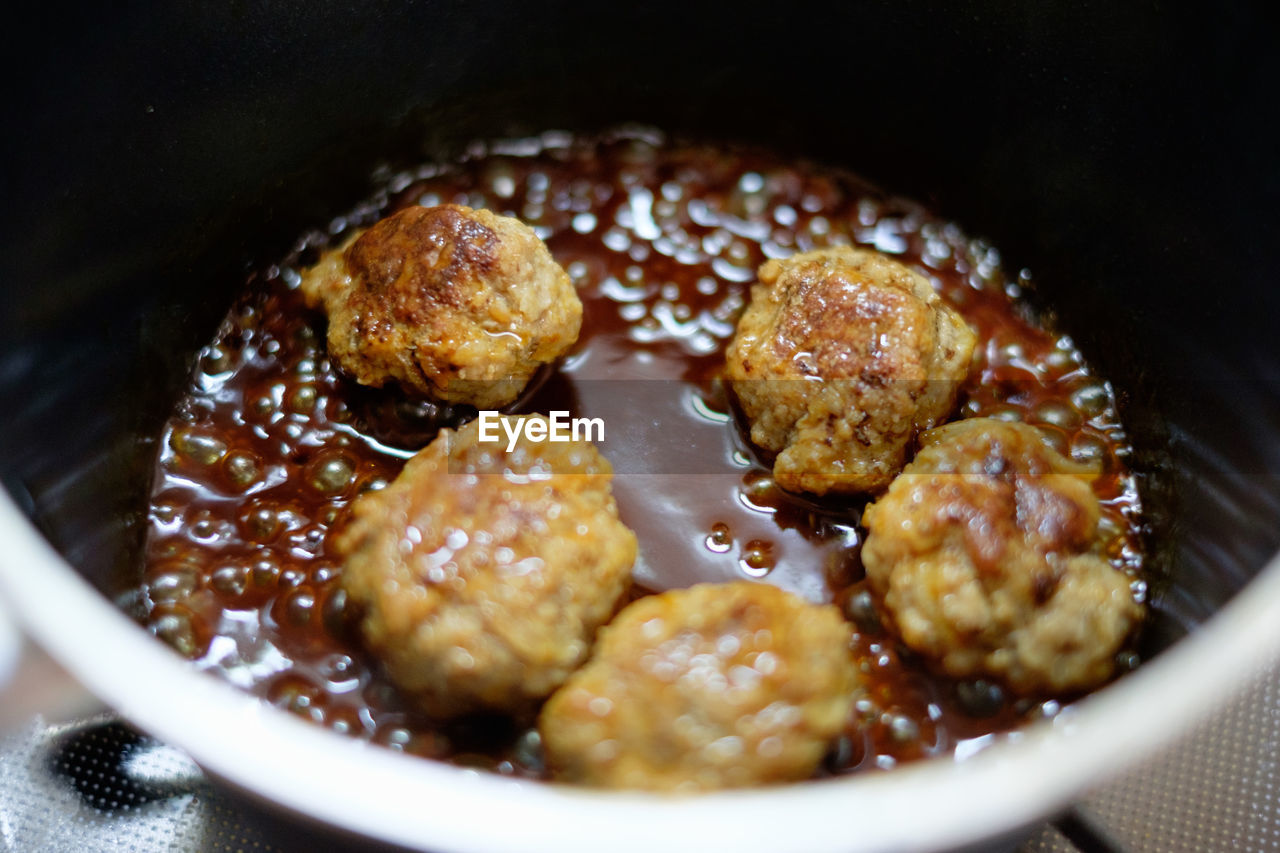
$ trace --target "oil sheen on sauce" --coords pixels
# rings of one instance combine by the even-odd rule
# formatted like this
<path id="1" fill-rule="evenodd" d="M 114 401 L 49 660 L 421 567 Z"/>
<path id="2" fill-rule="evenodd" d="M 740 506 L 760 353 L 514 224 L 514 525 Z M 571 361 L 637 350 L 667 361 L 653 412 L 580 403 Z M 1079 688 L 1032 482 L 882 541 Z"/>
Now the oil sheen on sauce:
<path id="1" fill-rule="evenodd" d="M 324 353 L 325 318 L 303 307 L 297 273 L 346 235 L 405 205 L 457 202 L 518 217 L 535 228 L 576 284 L 585 308 L 581 340 L 512 410 L 553 411 L 603 418 L 620 514 L 641 541 L 633 595 L 706 581 L 753 578 L 841 606 L 857 629 L 854 651 L 866 678 L 853 721 L 824 764 L 824 774 L 883 768 L 927 756 L 967 754 L 1024 721 L 1058 712 L 1057 700 L 1009 699 L 993 684 L 937 678 L 880 628 L 859 561 L 861 500 L 814 501 L 780 491 L 738 427 L 719 381 L 724 352 L 760 262 L 839 243 L 872 247 L 920 269 L 980 334 L 976 362 L 957 413 L 1021 420 L 1044 427 L 1062 453 L 1103 466 L 1096 482 L 1109 556 L 1143 598 L 1139 503 L 1111 387 L 1091 371 L 1069 338 L 1040 327 L 1019 300 L 1030 276 L 1007 277 L 996 250 L 910 202 L 885 196 L 852 175 L 750 149 L 670 143 L 655 131 L 628 131 L 588 139 L 561 134 L 472 146 L 461 160 L 388 176 L 381 191 L 356 210 L 301 238 L 291 255 L 256 270 L 211 344 L 201 351 L 190 384 L 165 429 L 151 500 L 142 591 L 148 627 L 204 669 L 323 726 L 408 752 L 528 777 L 543 775 L 536 732 L 495 717 L 436 723 L 410 711 L 361 650 L 348 621 L 330 544 L 355 496 L 387 483 L 440 426 L 463 423 L 475 410 L 405 400 L 394 390 L 362 389 L 336 372 Z"/>

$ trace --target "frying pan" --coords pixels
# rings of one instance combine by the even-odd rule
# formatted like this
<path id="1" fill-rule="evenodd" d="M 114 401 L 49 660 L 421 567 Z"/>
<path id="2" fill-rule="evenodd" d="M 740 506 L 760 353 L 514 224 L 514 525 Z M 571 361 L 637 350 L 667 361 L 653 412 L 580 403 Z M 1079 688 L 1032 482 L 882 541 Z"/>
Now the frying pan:
<path id="1" fill-rule="evenodd" d="M 588 4 L 321 2 L 139 3 L 124 10 L 45 3 L 8 27 L 0 257 L 0 592 L 22 627 L 93 692 L 151 733 L 185 749 L 218 778 L 285 808 L 367 836 L 430 850 L 715 848 L 749 850 L 939 850 L 1010 838 L 1224 703 L 1280 645 L 1280 351 L 1276 338 L 1277 56 L 1272 39 L 1245 5 L 1186 11 L 1152 4 L 988 3 Z M 746 140 L 850 167 L 895 192 L 920 199 L 1001 247 L 1007 267 L 1035 271 L 1039 300 L 1117 388 L 1149 509 L 1148 547 L 1158 575 L 1143 667 L 1041 727 L 962 762 L 925 763 L 886 774 L 676 800 L 529 784 L 404 757 L 311 727 L 191 670 L 131 621 L 125 587 L 137 571 L 142 514 L 158 429 L 200 343 L 208 338 L 252 259 L 270 257 L 365 194 L 375 171 L 448 153 L 471 138 L 559 128 L 587 129 L 632 120 L 703 137 Z"/>

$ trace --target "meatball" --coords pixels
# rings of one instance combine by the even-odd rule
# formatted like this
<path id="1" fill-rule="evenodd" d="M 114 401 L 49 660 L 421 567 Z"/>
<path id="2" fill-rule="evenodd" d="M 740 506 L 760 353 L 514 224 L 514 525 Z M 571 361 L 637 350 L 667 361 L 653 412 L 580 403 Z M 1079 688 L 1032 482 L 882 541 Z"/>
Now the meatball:
<path id="1" fill-rule="evenodd" d="M 546 703 L 538 722 L 549 768 L 561 780 L 600 786 L 662 790 L 703 790 L 797 780 L 811 776 L 850 714 L 858 677 L 849 649 L 851 630 L 833 606 L 812 604 L 770 585 L 740 581 L 724 584 L 705 584 L 643 598 L 629 605 L 602 632 L 593 658 Z"/>
<path id="2" fill-rule="evenodd" d="M 752 442 L 776 455 L 772 474 L 781 488 L 818 494 L 870 492 L 886 487 L 904 463 L 906 451 L 918 431 L 937 424 L 953 409 L 959 385 L 969 368 L 976 337 L 959 315 L 936 294 L 927 279 L 900 263 L 871 250 L 837 247 L 764 262 L 727 353 L 727 376 L 748 421 Z"/>
<path id="3" fill-rule="evenodd" d="M 597 629 L 615 612 L 628 588 L 637 546 L 635 535 L 619 520 L 610 485 L 611 465 L 585 441 L 532 443 L 523 435 L 510 453 L 505 434 L 499 442 L 482 441 L 477 420 L 455 432 L 447 430 L 409 461 L 400 475 L 383 490 L 367 493 L 354 502 L 351 520 L 337 539 L 337 551 L 345 558 L 341 585 L 361 615 L 360 630 L 365 646 L 379 658 L 391 680 L 426 713 L 440 719 L 474 711 L 497 711 L 527 716 L 587 658 Z M 503 421 L 547 420 L 532 415 Z"/>
<path id="4" fill-rule="evenodd" d="M 311 306 L 324 308 L 329 318 L 328 353 L 342 369 L 362 384 L 379 387 L 394 380 L 409 392 L 450 403 L 465 403 L 490 410 L 513 402 L 540 366 L 553 362 L 575 343 L 581 326 L 582 305 L 569 278 L 534 232 L 519 220 L 448 203 L 434 207 L 409 207 L 385 218 L 325 256 L 303 275 L 301 290 Z"/>
<path id="5" fill-rule="evenodd" d="M 1143 617 L 1127 576 L 1103 558 L 1098 533 L 1100 505 L 1089 484 L 1095 473 L 1052 450 L 1036 427 L 975 417 L 924 432 L 919 453 L 863 518 L 868 534 L 861 554 L 873 592 L 882 598 L 890 622 L 905 643 L 954 677 L 989 676 L 1022 693 L 1059 693 L 1089 689 L 1112 675 L 1115 655 Z"/>

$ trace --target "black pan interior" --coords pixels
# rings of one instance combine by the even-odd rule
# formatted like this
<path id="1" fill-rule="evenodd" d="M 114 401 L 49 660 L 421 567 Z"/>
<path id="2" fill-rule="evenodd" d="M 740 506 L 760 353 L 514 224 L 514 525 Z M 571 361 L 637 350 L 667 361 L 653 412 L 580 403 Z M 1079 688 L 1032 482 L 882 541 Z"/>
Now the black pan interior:
<path id="1" fill-rule="evenodd" d="M 1002 249 L 1009 269 L 1032 268 L 1042 300 L 1118 389 L 1146 480 L 1152 554 L 1163 575 L 1148 650 L 1159 651 L 1239 591 L 1280 546 L 1280 348 L 1273 325 L 1280 305 L 1274 280 L 1280 172 L 1276 165 L 1278 60 L 1266 30 L 1246 6 L 1196 11 L 1147 4 L 975 3 L 609 4 L 611 3 L 160 3 L 68 10 L 47 3 L 5 34 L 9 120 L 0 165 L 7 187 L 0 228 L 0 471 L 9 492 L 72 564 L 110 597 L 136 573 L 141 520 L 157 431 L 200 343 L 208 339 L 251 259 L 270 257 L 368 192 L 372 170 L 445 153 L 470 138 L 637 121 L 698 136 L 755 141 L 850 167 L 895 192 L 924 200 Z"/>

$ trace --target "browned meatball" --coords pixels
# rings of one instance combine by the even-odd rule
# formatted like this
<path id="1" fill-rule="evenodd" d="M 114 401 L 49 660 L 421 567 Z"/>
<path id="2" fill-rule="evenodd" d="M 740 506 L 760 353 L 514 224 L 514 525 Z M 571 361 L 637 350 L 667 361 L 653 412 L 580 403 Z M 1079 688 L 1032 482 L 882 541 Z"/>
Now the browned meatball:
<path id="1" fill-rule="evenodd" d="M 1094 687 L 1112 675 L 1115 655 L 1143 616 L 1126 577 L 1098 553 L 1099 503 L 1090 486 L 1093 472 L 1052 450 L 1036 427 L 975 417 L 924 432 L 921 451 L 863 518 L 869 533 L 862 552 L 868 578 L 902 640 L 954 677 L 991 676 L 1024 693 L 1060 693 Z"/>
<path id="2" fill-rule="evenodd" d="M 392 681 L 425 711 L 440 718 L 483 709 L 529 714 L 587 658 L 597 628 L 611 617 L 629 586 L 637 539 L 618 517 L 610 486 L 611 466 L 587 441 L 532 443 L 523 437 L 509 454 L 505 439 L 481 443 L 477 420 L 454 433 L 448 430 L 410 460 L 393 484 L 356 500 L 351 521 L 338 538 L 337 549 L 345 558 L 341 585 L 363 614 L 360 628 L 366 646 L 379 657 Z"/>
<path id="3" fill-rule="evenodd" d="M 958 314 L 936 294 L 927 279 L 898 262 L 871 250 L 837 247 L 765 262 L 727 353 L 727 375 L 750 425 L 751 441 L 777 455 L 772 468 L 776 482 L 785 489 L 819 494 L 868 492 L 886 487 L 904 463 L 906 450 L 918 431 L 940 422 L 954 406 L 959 384 L 967 375 L 976 337 Z"/>
<path id="4" fill-rule="evenodd" d="M 302 290 L 310 305 L 323 307 L 329 318 L 328 345 L 331 358 L 361 384 L 379 387 L 393 380 L 410 392 L 447 402 L 471 404 L 483 409 L 498 408 L 515 400 L 538 368 L 560 357 L 578 339 L 583 308 L 570 279 L 535 233 L 519 220 L 450 203 L 434 207 L 410 207 L 393 214 L 326 255 L 303 275 Z"/>
<path id="5" fill-rule="evenodd" d="M 538 723 L 549 767 L 560 780 L 599 786 L 667 790 L 706 790 L 809 778 L 847 721 L 858 679 L 849 649 L 851 630 L 834 607 L 810 604 L 790 593 L 768 585 L 741 581 L 724 584 L 705 584 L 643 598 L 626 607 L 602 632 L 594 656 L 545 705 Z"/>

